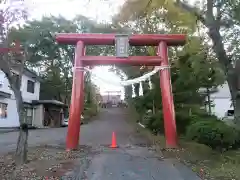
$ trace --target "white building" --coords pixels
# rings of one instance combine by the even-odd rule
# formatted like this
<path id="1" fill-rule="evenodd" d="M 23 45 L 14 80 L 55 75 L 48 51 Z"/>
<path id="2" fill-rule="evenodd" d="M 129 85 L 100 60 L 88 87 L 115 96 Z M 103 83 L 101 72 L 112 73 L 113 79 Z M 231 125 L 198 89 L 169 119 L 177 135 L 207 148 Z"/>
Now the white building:
<path id="1" fill-rule="evenodd" d="M 103 103 L 111 102 L 113 104 L 117 104 L 121 102 L 121 95 L 117 95 L 109 94 L 107 95 L 103 95 L 101 96 L 102 102 Z"/>
<path id="2" fill-rule="evenodd" d="M 228 110 L 233 110 L 232 102 L 231 100 L 231 96 L 228 84 L 226 83 L 221 86 L 218 87 L 218 91 L 210 95 L 210 99 L 213 101 L 214 107 L 212 107 L 212 111 L 217 117 L 222 118 L 223 118 Z"/>
<path id="3" fill-rule="evenodd" d="M 13 93 L 9 86 L 9 83 L 5 75 L 1 70 L 0 73 L 0 126 L 1 128 L 6 127 L 18 127 L 19 125 L 19 120 L 17 111 L 16 106 L 16 101 Z M 26 123 L 32 125 L 32 121 L 34 117 L 34 108 L 32 104 L 33 99 L 34 100 L 39 100 L 40 88 L 40 78 L 34 73 L 26 69 L 25 68 L 22 78 L 22 83 L 21 88 L 25 109 L 24 118 Z M 15 70 L 14 73 L 18 74 Z"/>
<path id="4" fill-rule="evenodd" d="M 233 108 L 232 105 L 231 96 L 228 84 L 226 83 L 225 83 L 222 85 L 217 87 L 217 88 L 216 92 L 211 93 L 210 96 L 210 100 L 212 101 L 213 107 L 211 107 L 211 113 L 215 115 L 219 118 L 222 119 L 224 116 L 225 118 L 226 111 L 227 113 L 230 109 L 232 112 Z M 206 107 L 207 112 L 209 109 L 209 107 Z M 201 92 L 203 91 L 202 89 Z"/>

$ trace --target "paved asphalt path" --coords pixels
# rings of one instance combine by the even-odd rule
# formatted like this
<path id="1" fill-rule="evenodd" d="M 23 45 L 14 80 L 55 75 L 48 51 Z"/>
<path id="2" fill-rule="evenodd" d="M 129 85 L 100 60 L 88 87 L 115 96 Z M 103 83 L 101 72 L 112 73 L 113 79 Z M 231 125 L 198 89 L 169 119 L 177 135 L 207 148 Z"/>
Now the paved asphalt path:
<path id="1" fill-rule="evenodd" d="M 91 180 L 201 180 L 192 171 L 183 165 L 176 161 L 163 158 L 160 154 L 155 152 L 149 145 L 148 140 L 136 133 L 136 131 L 131 127 L 127 121 L 128 119 L 127 115 L 121 109 L 115 108 L 110 109 L 104 109 L 97 119 L 88 124 L 81 126 L 80 146 L 89 146 L 95 153 L 88 153 L 85 158 L 89 160 L 88 163 L 81 162 L 76 166 L 75 170 L 67 174 L 65 178 L 74 176 L 78 179 Z M 29 146 L 35 146 L 41 144 L 64 144 L 67 128 L 57 128 L 55 129 L 31 130 L 29 138 Z M 11 133 L 0 134 L 0 153 L 15 149 L 17 137 L 17 132 L 9 132 Z M 111 141 L 111 135 L 113 131 L 116 133 L 118 148 L 114 149 L 109 148 Z"/>

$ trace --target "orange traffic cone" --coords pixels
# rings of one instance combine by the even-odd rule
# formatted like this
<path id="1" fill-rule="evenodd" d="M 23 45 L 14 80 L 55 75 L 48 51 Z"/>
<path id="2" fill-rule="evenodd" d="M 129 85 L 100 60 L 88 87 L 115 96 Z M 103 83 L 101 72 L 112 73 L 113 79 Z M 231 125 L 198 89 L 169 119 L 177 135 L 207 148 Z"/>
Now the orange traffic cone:
<path id="1" fill-rule="evenodd" d="M 112 143 L 110 147 L 113 148 L 117 148 L 117 145 L 115 133 L 114 131 L 112 134 Z"/>

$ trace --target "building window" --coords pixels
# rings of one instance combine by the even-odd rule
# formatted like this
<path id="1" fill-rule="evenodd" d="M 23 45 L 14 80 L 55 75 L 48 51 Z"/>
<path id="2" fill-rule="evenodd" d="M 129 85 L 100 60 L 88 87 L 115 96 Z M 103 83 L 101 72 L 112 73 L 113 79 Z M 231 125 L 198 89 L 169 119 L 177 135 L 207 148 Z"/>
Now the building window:
<path id="1" fill-rule="evenodd" d="M 34 93 L 34 88 L 35 90 L 34 85 L 35 87 L 35 82 L 34 82 L 30 80 L 28 80 L 27 83 L 27 92 Z"/>
<path id="2" fill-rule="evenodd" d="M 3 103 L 0 103 L 0 118 L 7 118 L 7 104 Z"/>
<path id="3" fill-rule="evenodd" d="M 234 110 L 228 110 L 227 112 L 227 116 L 234 116 Z"/>

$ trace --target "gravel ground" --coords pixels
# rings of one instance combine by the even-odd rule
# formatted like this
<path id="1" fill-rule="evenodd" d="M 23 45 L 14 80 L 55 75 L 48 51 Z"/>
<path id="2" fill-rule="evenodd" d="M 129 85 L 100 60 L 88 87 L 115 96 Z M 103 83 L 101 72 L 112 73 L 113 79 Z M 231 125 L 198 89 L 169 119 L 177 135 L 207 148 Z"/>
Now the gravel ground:
<path id="1" fill-rule="evenodd" d="M 12 158 L 12 152 L 5 155 L 0 158 L 0 179 L 3 180 L 52 179 L 60 179 L 65 180 L 69 179 L 88 180 L 176 180 L 199 180 L 199 178 L 190 170 L 181 164 L 164 158 L 160 152 L 156 153 L 154 149 L 146 138 L 136 132 L 134 127 L 131 127 L 127 121 L 129 116 L 122 110 L 117 108 L 103 110 L 97 120 L 85 125 L 81 126 L 81 132 L 79 150 L 71 152 L 65 152 L 65 142 L 66 128 L 30 131 L 29 142 L 30 146 L 28 156 L 29 163 L 20 167 L 16 167 Z M 3 152 L 14 146 L 14 138 L 17 138 L 11 133 L 0 135 L 0 145 Z M 109 148 L 111 141 L 111 136 L 113 131 L 116 133 L 118 148 L 114 149 Z M 3 138 L 5 136 L 5 142 Z"/>
<path id="2" fill-rule="evenodd" d="M 16 167 L 13 158 L 13 153 L 8 153 L 7 155 L 0 157 L 0 179 L 3 180 L 21 180 L 34 179 L 38 180 L 43 179 L 61 179 L 65 176 L 72 173 L 79 164 L 88 164 L 92 155 L 97 152 L 91 152 L 91 148 L 86 146 L 79 146 L 79 150 L 74 151 L 70 152 L 66 152 L 64 146 L 38 146 L 40 147 L 29 148 L 28 157 L 28 163 L 20 167 Z"/>

